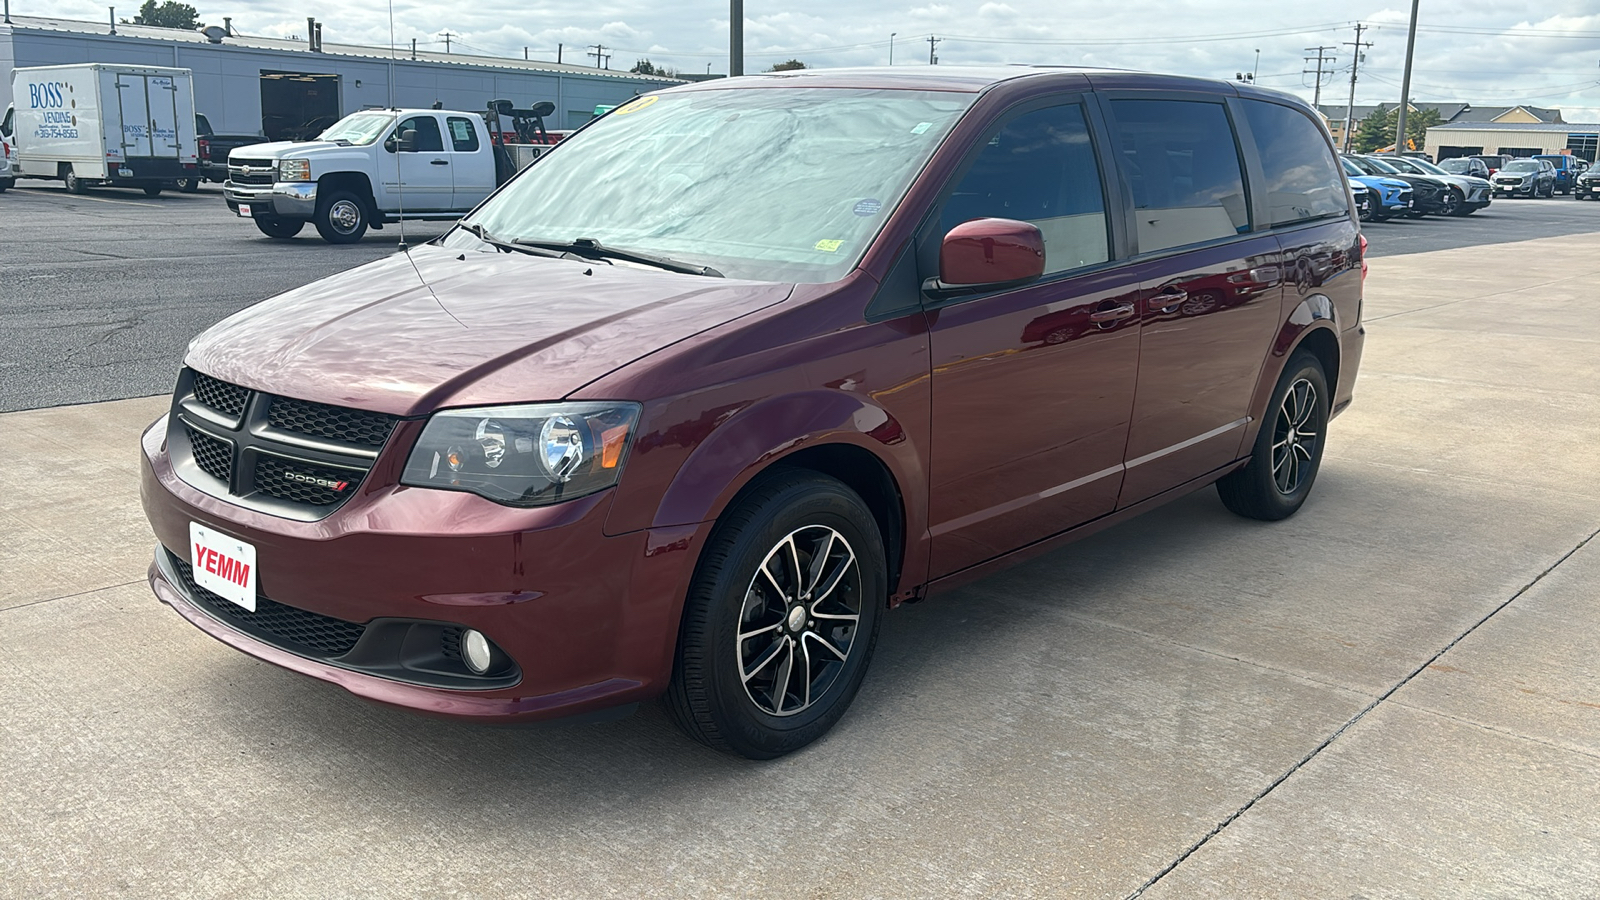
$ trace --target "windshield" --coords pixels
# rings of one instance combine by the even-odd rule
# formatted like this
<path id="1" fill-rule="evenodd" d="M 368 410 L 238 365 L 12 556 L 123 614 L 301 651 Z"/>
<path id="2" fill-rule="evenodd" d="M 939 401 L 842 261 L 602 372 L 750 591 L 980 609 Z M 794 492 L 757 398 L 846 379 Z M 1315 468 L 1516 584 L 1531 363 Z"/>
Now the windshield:
<path id="1" fill-rule="evenodd" d="M 1425 174 L 1422 169 L 1414 164 L 1411 160 L 1400 158 L 1387 158 L 1380 161 L 1381 163 L 1398 172 L 1409 174 Z"/>
<path id="2" fill-rule="evenodd" d="M 1386 161 L 1372 158 L 1362 158 L 1357 164 L 1365 163 L 1369 171 L 1373 174 L 1399 174 L 1400 170 Z"/>
<path id="3" fill-rule="evenodd" d="M 1347 175 L 1352 176 L 1362 176 L 1368 174 L 1356 165 L 1349 157 L 1340 157 L 1340 162 Z"/>
<path id="4" fill-rule="evenodd" d="M 1443 170 L 1451 174 L 1466 174 L 1472 171 L 1471 160 L 1459 158 L 1455 158 L 1444 161 L 1440 164 Z"/>
<path id="5" fill-rule="evenodd" d="M 1541 171 L 1541 166 L 1537 162 L 1530 160 L 1519 160 L 1508 164 L 1501 170 L 1508 172 L 1536 172 Z"/>
<path id="6" fill-rule="evenodd" d="M 822 283 L 837 280 L 853 268 L 945 134 L 974 99 L 974 95 L 934 92 L 808 88 L 756 88 L 668 93 L 637 98 L 579 132 L 522 173 L 462 224 L 477 225 L 498 241 L 571 241 L 588 238 L 605 245 L 714 268 L 732 278 Z M 467 248 L 477 240 L 459 228 L 445 238 L 445 246 Z"/>
<path id="7" fill-rule="evenodd" d="M 1403 161 L 1424 174 L 1441 175 L 1451 174 L 1451 173 L 1426 160 L 1418 158 L 1407 158 Z"/>
<path id="8" fill-rule="evenodd" d="M 318 139 L 325 141 L 344 141 L 354 145 L 363 146 L 373 143 L 394 120 L 396 114 L 388 112 L 358 112 L 341 119 L 323 131 Z"/>

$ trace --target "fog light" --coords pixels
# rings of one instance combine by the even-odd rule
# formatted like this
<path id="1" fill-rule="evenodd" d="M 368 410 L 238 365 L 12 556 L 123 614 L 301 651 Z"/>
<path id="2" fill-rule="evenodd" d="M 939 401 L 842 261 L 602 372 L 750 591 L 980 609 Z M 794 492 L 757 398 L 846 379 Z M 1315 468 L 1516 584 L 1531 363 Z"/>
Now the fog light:
<path id="1" fill-rule="evenodd" d="M 488 672 L 493 662 L 494 652 L 491 643 L 480 631 L 469 629 L 462 634 L 461 646 L 463 659 L 468 668 L 475 674 L 482 675 Z"/>

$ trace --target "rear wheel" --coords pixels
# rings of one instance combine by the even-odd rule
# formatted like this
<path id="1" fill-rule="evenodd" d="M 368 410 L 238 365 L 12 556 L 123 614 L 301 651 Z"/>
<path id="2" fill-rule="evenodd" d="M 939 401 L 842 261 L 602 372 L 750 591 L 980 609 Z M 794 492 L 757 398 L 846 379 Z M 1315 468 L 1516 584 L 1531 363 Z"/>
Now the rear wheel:
<path id="1" fill-rule="evenodd" d="M 196 177 L 181 178 L 176 181 L 176 185 L 179 191 L 183 193 L 194 193 L 198 191 L 200 184 L 200 178 Z"/>
<path id="2" fill-rule="evenodd" d="M 63 181 L 68 192 L 75 194 L 83 194 L 87 192 L 88 186 L 85 182 L 76 175 L 73 169 L 70 165 L 66 165 L 62 174 Z"/>
<path id="3" fill-rule="evenodd" d="M 152 197 L 159 196 L 162 192 L 164 188 L 160 185 L 147 185 L 142 188 L 145 195 Z"/>
<path id="4" fill-rule="evenodd" d="M 884 549 L 874 518 L 857 493 L 837 480 L 809 471 L 789 470 L 768 475 L 722 518 L 701 560 L 686 603 L 666 705 L 685 733 L 714 748 L 754 759 L 773 758 L 798 749 L 821 737 L 843 716 L 865 676 L 888 591 Z"/>
<path id="5" fill-rule="evenodd" d="M 1309 494 L 1319 470 L 1329 416 L 1330 396 L 1324 370 L 1315 356 L 1302 350 L 1296 353 L 1285 368 L 1262 423 L 1248 464 L 1217 482 L 1218 493 L 1227 509 L 1244 517 L 1272 521 L 1286 518 L 1298 510 Z"/>
<path id="6" fill-rule="evenodd" d="M 305 223 L 303 220 L 297 220 L 273 218 L 254 218 L 253 220 L 259 230 L 264 234 L 272 238 L 283 239 L 293 238 L 301 231 Z"/>
<path id="7" fill-rule="evenodd" d="M 315 216 L 315 225 L 320 235 L 328 242 L 338 244 L 354 243 L 360 240 L 368 228 L 368 215 L 366 205 L 360 197 L 350 191 L 335 191 L 319 199 Z"/>
<path id="8" fill-rule="evenodd" d="M 6 178 L 0 179 L 0 194 L 11 188 L 14 187 L 15 182 L 14 178 Z"/>

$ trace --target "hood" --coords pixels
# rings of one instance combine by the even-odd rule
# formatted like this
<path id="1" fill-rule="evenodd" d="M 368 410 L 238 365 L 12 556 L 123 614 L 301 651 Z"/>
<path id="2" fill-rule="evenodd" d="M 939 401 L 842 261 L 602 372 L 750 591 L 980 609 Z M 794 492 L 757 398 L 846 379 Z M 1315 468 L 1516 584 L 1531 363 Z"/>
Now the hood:
<path id="1" fill-rule="evenodd" d="M 340 150 L 349 148 L 334 142 L 316 141 L 278 141 L 274 142 L 250 144 L 233 148 L 229 155 L 239 154 L 241 158 L 260 159 L 279 159 L 291 155 L 296 156 L 331 149 Z"/>
<path id="2" fill-rule="evenodd" d="M 190 345 L 185 364 L 220 379 L 270 393 L 405 416 L 425 414 L 442 407 L 558 400 L 601 376 L 671 344 L 787 298 L 794 285 L 702 277 L 602 263 L 423 246 L 298 288 L 235 314 L 200 335 Z"/>

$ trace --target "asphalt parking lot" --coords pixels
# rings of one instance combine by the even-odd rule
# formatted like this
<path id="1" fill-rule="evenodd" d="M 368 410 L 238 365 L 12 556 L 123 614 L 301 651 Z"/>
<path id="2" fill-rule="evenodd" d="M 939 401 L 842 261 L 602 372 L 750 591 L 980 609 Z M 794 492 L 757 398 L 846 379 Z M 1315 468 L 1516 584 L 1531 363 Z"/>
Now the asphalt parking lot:
<path id="1" fill-rule="evenodd" d="M 57 380 L 79 404 L 0 414 L 0 896 L 917 897 L 1574 897 L 1600 896 L 1600 318 L 1591 287 L 1600 275 L 1600 203 L 1500 201 L 1480 218 L 1370 225 L 1375 258 L 1365 294 L 1369 335 L 1354 407 L 1335 421 L 1315 494 L 1297 517 L 1274 525 L 1231 517 L 1208 490 L 956 593 L 888 615 L 872 670 L 850 714 L 818 745 L 768 764 L 731 759 L 686 741 L 653 706 L 616 723 L 496 729 L 439 722 L 372 706 L 214 643 L 153 599 L 143 577 L 153 544 L 136 499 L 137 434 L 166 407 L 166 391 L 188 335 L 221 315 L 271 293 L 394 249 L 390 236 L 347 250 L 302 239 L 283 249 L 186 196 L 153 212 L 81 208 L 123 262 L 72 258 L 55 285 L 19 295 L 15 273 L 49 275 L 28 253 L 89 227 L 56 207 L 20 220 L 0 195 L 6 410 L 64 402 L 17 391 L 16 378 Z M 23 191 L 24 205 L 77 200 Z M 68 355 L 98 335 L 97 356 Z M 166 215 L 181 235 L 157 242 Z"/>

